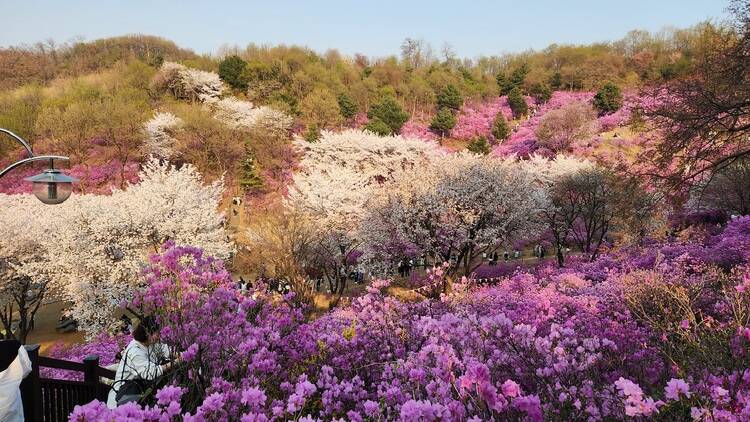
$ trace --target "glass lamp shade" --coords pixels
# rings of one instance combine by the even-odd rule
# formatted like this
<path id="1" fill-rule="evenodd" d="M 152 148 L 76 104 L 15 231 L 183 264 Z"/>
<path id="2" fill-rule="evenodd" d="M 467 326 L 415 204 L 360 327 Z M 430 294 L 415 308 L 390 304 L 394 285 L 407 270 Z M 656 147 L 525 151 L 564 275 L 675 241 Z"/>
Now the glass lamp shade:
<path id="1" fill-rule="evenodd" d="M 72 183 L 77 180 L 60 172 L 59 170 L 53 169 L 49 169 L 40 174 L 24 179 L 33 183 L 32 191 L 37 198 L 42 202 L 46 204 L 53 205 L 60 204 L 69 198 L 72 192 Z"/>

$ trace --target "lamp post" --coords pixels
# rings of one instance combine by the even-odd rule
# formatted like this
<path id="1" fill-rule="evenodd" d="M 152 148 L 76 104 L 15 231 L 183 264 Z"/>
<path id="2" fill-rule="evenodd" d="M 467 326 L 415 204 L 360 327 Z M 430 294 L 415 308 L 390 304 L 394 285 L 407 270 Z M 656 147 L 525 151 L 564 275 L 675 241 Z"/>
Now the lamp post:
<path id="1" fill-rule="evenodd" d="M 46 204 L 53 205 L 59 204 L 68 199 L 72 192 L 72 183 L 78 180 L 71 177 L 54 168 L 54 160 L 69 161 L 69 157 L 52 155 L 45 155 L 35 156 L 29 144 L 22 138 L 11 131 L 0 127 L 0 132 L 7 134 L 13 138 L 23 146 L 29 157 L 18 161 L 8 166 L 0 172 L 0 178 L 19 166 L 31 162 L 49 160 L 49 168 L 40 174 L 23 179 L 33 183 L 32 191 L 37 198 L 42 202 Z"/>

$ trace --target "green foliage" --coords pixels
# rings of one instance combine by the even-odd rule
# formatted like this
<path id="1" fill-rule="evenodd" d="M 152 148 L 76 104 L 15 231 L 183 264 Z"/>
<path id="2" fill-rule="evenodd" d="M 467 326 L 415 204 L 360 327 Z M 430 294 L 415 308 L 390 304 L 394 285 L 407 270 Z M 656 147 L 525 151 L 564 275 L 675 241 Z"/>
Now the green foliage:
<path id="1" fill-rule="evenodd" d="M 358 110 L 356 103 L 352 100 L 350 96 L 345 93 L 341 93 L 338 97 L 338 103 L 341 115 L 347 120 L 353 118 L 356 114 Z"/>
<path id="2" fill-rule="evenodd" d="M 552 74 L 549 79 L 549 84 L 552 90 L 557 90 L 561 88 L 562 84 L 562 77 L 561 72 L 557 71 L 553 73 Z"/>
<path id="3" fill-rule="evenodd" d="M 364 128 L 364 129 L 381 136 L 388 136 L 393 134 L 392 129 L 384 122 L 378 118 L 372 118 L 368 123 Z"/>
<path id="4" fill-rule="evenodd" d="M 450 84 L 444 88 L 437 95 L 437 105 L 439 109 L 459 110 L 463 102 L 462 96 L 458 89 L 454 85 Z"/>
<path id="5" fill-rule="evenodd" d="M 304 134 L 305 141 L 313 143 L 319 140 L 321 136 L 321 131 L 318 125 L 313 123 L 308 126 Z"/>
<path id="6" fill-rule="evenodd" d="M 593 105 L 600 113 L 605 114 L 614 112 L 622 107 L 623 97 L 620 88 L 612 82 L 607 83 L 598 91 L 593 100 Z"/>
<path id="7" fill-rule="evenodd" d="M 300 104 L 300 110 L 303 117 L 303 121 L 309 125 L 314 124 L 319 127 L 323 128 L 337 126 L 341 121 L 342 117 L 337 98 L 329 90 L 324 87 L 318 87 L 305 96 Z"/>
<path id="8" fill-rule="evenodd" d="M 247 89 L 247 81 L 244 74 L 247 62 L 238 56 L 236 55 L 231 55 L 222 60 L 219 64 L 218 73 L 221 79 L 235 89 L 243 90 Z"/>
<path id="9" fill-rule="evenodd" d="M 497 115 L 493 123 L 492 130 L 492 134 L 495 140 L 499 141 L 504 140 L 510 135 L 510 128 L 501 110 Z"/>
<path id="10" fill-rule="evenodd" d="M 514 69 L 511 74 L 509 80 L 510 86 L 511 84 L 511 89 L 518 88 L 522 89 L 525 81 L 526 76 L 529 72 L 529 68 L 528 64 L 524 62 L 519 66 Z"/>
<path id="11" fill-rule="evenodd" d="M 509 82 L 508 78 L 504 72 L 499 72 L 495 77 L 496 83 L 499 89 L 500 95 L 506 95 L 511 91 L 512 87 Z"/>
<path id="12" fill-rule="evenodd" d="M 481 155 L 485 155 L 489 154 L 490 150 L 490 146 L 486 138 L 482 136 L 480 136 L 471 141 L 467 146 L 467 150 L 476 154 Z"/>
<path id="13" fill-rule="evenodd" d="M 389 128 L 389 134 L 397 134 L 403 125 L 409 118 L 409 114 L 405 112 L 396 100 L 391 96 L 386 95 L 377 103 L 372 106 L 368 113 L 368 117 L 374 120 L 378 120 Z M 371 130 L 379 135 L 382 131 L 382 127 L 378 127 L 379 131 Z M 376 122 L 377 127 L 381 125 Z"/>
<path id="14" fill-rule="evenodd" d="M 264 183 L 260 174 L 260 170 L 254 153 L 252 149 L 249 145 L 245 145 L 245 155 L 241 165 L 238 183 L 244 192 L 250 192 L 262 189 Z"/>
<path id="15" fill-rule="evenodd" d="M 524 97 L 519 87 L 514 87 L 508 95 L 508 102 L 511 109 L 515 118 L 519 118 L 526 115 L 528 112 L 528 106 Z"/>
<path id="16" fill-rule="evenodd" d="M 442 108 L 437 112 L 432 121 L 430 125 L 430 129 L 438 133 L 442 136 L 446 136 L 447 133 L 455 126 L 456 122 L 456 118 L 454 114 L 450 109 L 446 108 Z"/>
<path id="17" fill-rule="evenodd" d="M 530 95 L 535 99 L 538 104 L 543 104 L 550 100 L 552 93 L 550 86 L 544 83 L 534 83 L 530 89 Z"/>

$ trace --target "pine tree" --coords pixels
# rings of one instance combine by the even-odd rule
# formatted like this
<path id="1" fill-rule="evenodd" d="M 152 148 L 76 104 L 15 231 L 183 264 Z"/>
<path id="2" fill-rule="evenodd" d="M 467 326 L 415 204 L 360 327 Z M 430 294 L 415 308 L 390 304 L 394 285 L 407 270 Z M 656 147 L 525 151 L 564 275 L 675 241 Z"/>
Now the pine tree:
<path id="1" fill-rule="evenodd" d="M 490 151 L 490 146 L 485 137 L 481 136 L 471 141 L 467 146 L 467 150 L 479 155 L 487 155 Z"/>
<path id="2" fill-rule="evenodd" d="M 501 110 L 497 115 L 493 123 L 492 130 L 492 135 L 496 141 L 500 141 L 504 140 L 508 137 L 510 133 L 510 129 L 504 116 Z"/>
<path id="3" fill-rule="evenodd" d="M 623 97 L 620 88 L 612 82 L 607 83 L 598 91 L 593 100 L 594 107 L 602 114 L 613 113 L 622 107 Z"/>
<path id="4" fill-rule="evenodd" d="M 514 87 L 508 95 L 508 102 L 511 109 L 515 118 L 519 118 L 526 115 L 528 112 L 528 106 L 524 97 L 519 87 Z"/>
<path id="5" fill-rule="evenodd" d="M 246 144 L 245 151 L 245 157 L 241 165 L 239 183 L 244 192 L 254 191 L 262 188 L 264 184 L 262 177 L 260 175 L 260 170 L 257 164 L 254 153 L 250 147 Z"/>
<path id="6" fill-rule="evenodd" d="M 438 109 L 442 109 L 459 110 L 463 102 L 462 96 L 458 89 L 454 85 L 450 84 L 443 88 L 437 96 L 437 103 Z"/>
<path id="7" fill-rule="evenodd" d="M 341 93 L 338 97 L 338 102 L 341 115 L 346 119 L 350 119 L 354 117 L 358 111 L 357 106 L 349 96 L 345 93 Z"/>
<path id="8" fill-rule="evenodd" d="M 430 125 L 430 129 L 438 133 L 442 137 L 446 136 L 449 131 L 455 126 L 456 122 L 456 118 L 451 110 L 447 108 L 441 108 L 434 117 Z"/>

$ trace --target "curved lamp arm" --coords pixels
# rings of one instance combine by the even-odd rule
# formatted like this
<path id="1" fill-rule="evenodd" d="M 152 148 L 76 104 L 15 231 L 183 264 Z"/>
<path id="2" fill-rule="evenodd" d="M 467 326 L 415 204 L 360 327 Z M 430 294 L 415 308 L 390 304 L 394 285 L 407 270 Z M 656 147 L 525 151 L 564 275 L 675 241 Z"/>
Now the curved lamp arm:
<path id="1" fill-rule="evenodd" d="M 53 168 L 54 160 L 70 161 L 68 157 L 62 156 L 49 155 L 35 156 L 29 144 L 22 138 L 11 131 L 0 127 L 0 132 L 4 133 L 12 137 L 22 145 L 28 154 L 30 158 L 23 159 L 12 164 L 1 171 L 0 172 L 0 179 L 6 174 L 17 167 L 30 162 L 48 160 L 50 161 L 50 167 Z"/>

